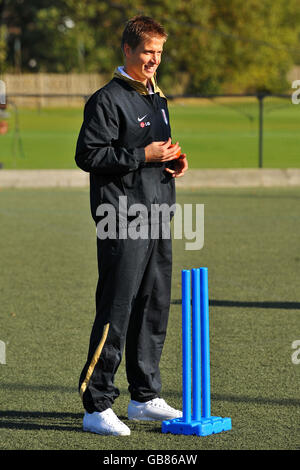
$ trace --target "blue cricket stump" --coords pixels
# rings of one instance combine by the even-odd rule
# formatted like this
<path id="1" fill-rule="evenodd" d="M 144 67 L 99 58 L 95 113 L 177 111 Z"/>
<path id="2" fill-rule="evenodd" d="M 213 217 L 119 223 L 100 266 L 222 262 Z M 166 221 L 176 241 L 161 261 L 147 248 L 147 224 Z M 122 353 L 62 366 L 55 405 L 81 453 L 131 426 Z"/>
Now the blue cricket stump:
<path id="1" fill-rule="evenodd" d="M 199 268 L 190 270 L 182 270 L 182 395 L 182 406 L 183 418 L 162 421 L 162 432 L 166 433 L 190 435 L 205 436 L 232 429 L 231 418 L 226 418 L 211 416 L 210 375 L 209 323 L 208 268 Z M 192 275 L 192 316 L 191 313 L 191 273 Z"/>

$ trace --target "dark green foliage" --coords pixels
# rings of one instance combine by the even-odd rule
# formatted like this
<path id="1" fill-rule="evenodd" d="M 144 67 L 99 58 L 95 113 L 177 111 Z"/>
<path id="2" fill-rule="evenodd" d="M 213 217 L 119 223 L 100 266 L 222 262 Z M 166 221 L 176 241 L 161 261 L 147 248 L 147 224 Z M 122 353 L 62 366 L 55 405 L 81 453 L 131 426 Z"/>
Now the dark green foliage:
<path id="1" fill-rule="evenodd" d="M 135 14 L 141 13 L 152 16 L 166 27 L 169 35 L 162 64 L 159 73 L 161 83 L 171 94 L 173 85 L 179 83 L 185 93 L 247 92 L 256 90 L 281 91 L 287 89 L 286 75 L 294 63 L 299 62 L 300 3 L 296 0 L 247 0 L 233 0 L 229 2 L 218 0 L 162 0 L 156 1 L 134 0 L 110 2 L 106 0 L 33 0 L 29 2 L 22 0 L 0 0 L 0 61 L 0 71 L 33 72 L 92 72 L 109 73 L 123 61 L 120 46 L 121 35 L 126 21 Z"/>

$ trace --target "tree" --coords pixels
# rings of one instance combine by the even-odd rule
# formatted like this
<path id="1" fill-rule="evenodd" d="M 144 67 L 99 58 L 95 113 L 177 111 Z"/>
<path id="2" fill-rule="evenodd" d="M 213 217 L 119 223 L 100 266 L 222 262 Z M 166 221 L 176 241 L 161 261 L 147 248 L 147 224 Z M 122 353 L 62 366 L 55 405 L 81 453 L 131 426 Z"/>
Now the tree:
<path id="1" fill-rule="evenodd" d="M 138 13 L 152 16 L 166 27 L 169 37 L 164 49 L 164 59 L 159 69 L 159 80 L 166 93 L 173 93 L 180 88 L 188 93 L 220 93 L 224 91 L 238 92 L 263 90 L 280 91 L 286 88 L 286 75 L 292 64 L 300 60 L 298 49 L 300 30 L 300 0 L 232 0 L 228 3 L 221 0 L 156 0 L 85 0 L 0 0 L 0 67 L 6 58 L 6 70 L 11 71 L 54 72 L 99 72 L 111 75 L 114 68 L 122 62 L 120 44 L 122 31 L 127 20 Z M 8 34 L 5 42 L 5 30 L 1 29 L 1 21 Z"/>
<path id="2" fill-rule="evenodd" d="M 212 0 L 215 12 L 212 21 L 216 32 L 223 34 L 222 40 L 223 44 L 220 52 L 225 58 L 223 84 L 229 85 L 232 92 L 242 90 L 250 92 L 259 91 L 270 91 L 277 92 L 287 89 L 286 75 L 295 61 L 294 53 L 299 41 L 299 24 L 300 6 L 298 0 L 266 0 L 262 2 L 258 0 L 231 0 L 231 2 L 223 2 L 219 0 Z"/>
<path id="3" fill-rule="evenodd" d="M 4 23 L 4 9 L 6 1 L 7 0 L 0 0 L 0 74 L 4 72 L 7 55 L 7 48 L 6 41 L 7 31 L 6 27 Z"/>

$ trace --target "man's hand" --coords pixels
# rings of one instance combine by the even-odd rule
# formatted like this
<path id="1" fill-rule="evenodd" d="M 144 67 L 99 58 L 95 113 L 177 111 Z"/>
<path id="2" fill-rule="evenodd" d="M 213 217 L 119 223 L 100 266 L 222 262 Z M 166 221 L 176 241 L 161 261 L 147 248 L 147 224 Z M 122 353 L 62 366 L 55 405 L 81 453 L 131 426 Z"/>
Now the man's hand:
<path id="1" fill-rule="evenodd" d="M 181 149 L 178 143 L 171 147 L 172 142 L 170 137 L 167 142 L 163 142 L 159 141 L 153 142 L 145 147 L 145 156 L 146 162 L 164 162 L 173 160 L 178 158 L 178 153 Z"/>
<path id="2" fill-rule="evenodd" d="M 175 161 L 173 165 L 175 169 L 165 168 L 165 171 L 169 172 L 172 176 L 173 177 L 180 177 L 184 175 L 188 168 L 188 164 L 186 156 L 186 154 L 181 154 L 179 158 L 176 160 Z"/>

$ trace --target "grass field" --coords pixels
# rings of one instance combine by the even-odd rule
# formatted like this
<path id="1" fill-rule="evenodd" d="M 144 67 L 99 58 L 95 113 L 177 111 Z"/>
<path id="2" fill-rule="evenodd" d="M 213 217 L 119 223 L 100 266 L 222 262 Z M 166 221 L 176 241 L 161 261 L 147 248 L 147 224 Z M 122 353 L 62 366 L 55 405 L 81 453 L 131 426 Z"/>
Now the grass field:
<path id="1" fill-rule="evenodd" d="M 300 339 L 299 323 L 300 311 L 299 245 L 300 222 L 299 215 L 300 189 L 203 190 L 178 193 L 178 203 L 205 203 L 205 245 L 201 251 L 184 251 L 185 240 L 174 240 L 172 300 L 168 333 L 161 363 L 163 386 L 162 396 L 173 406 L 181 408 L 181 344 L 180 271 L 184 268 L 207 266 L 209 274 L 212 414 L 232 417 L 233 431 L 206 437 L 162 435 L 159 423 L 132 423 L 126 419 L 126 408 L 129 399 L 123 361 L 115 379 L 122 393 L 113 408 L 132 430 L 131 437 L 104 437 L 81 432 L 82 408 L 77 391 L 78 377 L 86 357 L 89 335 L 94 316 L 94 294 L 97 278 L 95 231 L 89 212 L 89 194 L 87 189 L 1 190 L 0 195 L 0 257 L 1 261 L 0 304 L 0 338 L 6 344 L 6 364 L 0 364 L 0 449 L 125 450 L 151 449 L 155 450 L 270 449 L 296 449 L 299 421 L 299 388 L 300 366 L 292 362 L 292 342 Z"/>
<path id="2" fill-rule="evenodd" d="M 242 168 L 258 166 L 258 100 L 254 98 L 247 101 L 203 101 L 199 104 L 188 102 L 170 102 L 170 109 L 173 140 L 179 140 L 183 150 L 188 156 L 190 168 Z M 16 116 L 14 110 L 10 107 L 9 132 L 5 135 L 0 136 L 0 160 L 4 168 L 75 168 L 74 155 L 76 142 L 83 115 L 82 109 L 66 108 L 19 109 L 18 116 L 20 132 L 16 132 L 15 120 Z M 300 123 L 300 107 L 292 104 L 288 99 L 265 98 L 264 103 L 264 168 L 287 168 L 300 167 L 299 151 L 300 141 L 299 127 Z"/>

